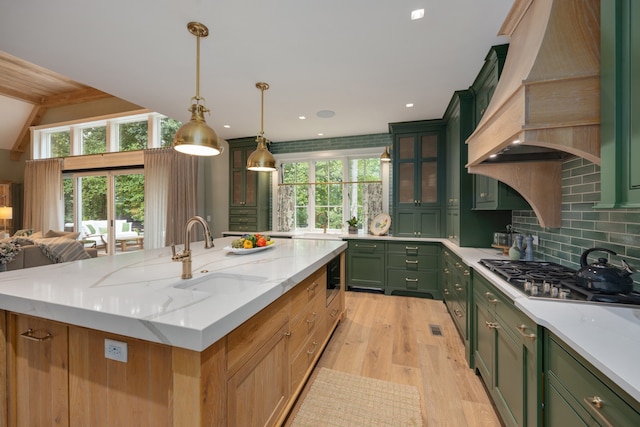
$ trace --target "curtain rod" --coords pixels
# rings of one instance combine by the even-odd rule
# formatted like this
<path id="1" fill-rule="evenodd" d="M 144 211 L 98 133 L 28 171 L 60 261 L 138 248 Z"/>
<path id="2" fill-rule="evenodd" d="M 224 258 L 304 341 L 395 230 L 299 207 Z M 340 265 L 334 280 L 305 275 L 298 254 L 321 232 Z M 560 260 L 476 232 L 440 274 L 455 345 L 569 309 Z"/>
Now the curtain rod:
<path id="1" fill-rule="evenodd" d="M 279 183 L 278 186 L 285 186 L 306 185 L 327 185 L 344 184 L 342 185 L 349 184 L 355 184 L 378 183 L 382 183 L 382 181 L 380 180 L 376 180 L 372 181 L 348 181 L 326 182 L 320 182 L 298 183 Z"/>

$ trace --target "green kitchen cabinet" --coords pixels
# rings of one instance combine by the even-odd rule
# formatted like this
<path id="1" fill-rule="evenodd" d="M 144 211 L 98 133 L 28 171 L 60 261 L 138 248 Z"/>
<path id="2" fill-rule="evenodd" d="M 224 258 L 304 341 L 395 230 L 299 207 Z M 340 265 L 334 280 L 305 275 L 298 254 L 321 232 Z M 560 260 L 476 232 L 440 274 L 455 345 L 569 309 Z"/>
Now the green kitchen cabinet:
<path id="1" fill-rule="evenodd" d="M 271 173 L 250 171 L 246 169 L 247 158 L 256 148 L 255 138 L 241 138 L 229 140 L 230 178 L 229 195 L 229 231 L 245 231 L 250 232 L 270 230 L 269 221 L 270 207 L 269 203 L 270 193 Z"/>
<path id="2" fill-rule="evenodd" d="M 441 237 L 443 230 L 443 219 L 445 178 L 444 123 L 441 119 L 424 121 L 397 123 L 390 123 L 389 128 L 394 137 L 393 148 L 393 203 L 394 211 L 393 232 L 395 236 L 424 237 Z"/>
<path id="3" fill-rule="evenodd" d="M 466 140 L 471 133 L 474 125 L 474 102 L 473 93 L 469 90 L 455 91 L 443 116 L 446 123 L 446 216 L 445 225 L 447 238 L 464 247 L 487 247 L 491 244 L 494 231 L 501 230 L 511 222 L 511 212 L 499 210 L 474 210 L 474 179 L 485 178 L 481 176 L 468 173 L 466 167 L 468 158 Z M 492 180 L 496 187 L 498 181 Z"/>
<path id="4" fill-rule="evenodd" d="M 442 299 L 442 290 L 440 284 L 440 243 L 410 241 L 404 242 L 393 241 L 386 244 L 386 275 L 385 294 L 394 294 L 424 296 L 436 299 Z"/>
<path id="5" fill-rule="evenodd" d="M 545 391 L 544 414 L 544 424 L 551 426 L 613 426 L 620 427 L 640 425 L 640 405 L 635 400 L 609 380 L 595 368 L 575 352 L 560 339 L 549 331 L 545 331 L 544 341 Z"/>
<path id="6" fill-rule="evenodd" d="M 347 263 L 346 267 L 347 273 L 347 289 L 366 289 L 383 291 L 385 287 L 385 260 L 386 250 L 384 241 L 364 239 L 362 240 L 349 240 L 347 250 Z"/>
<path id="7" fill-rule="evenodd" d="M 542 349 L 541 328 L 519 310 L 493 285 L 478 273 L 473 276 L 473 315 L 472 322 L 473 338 L 472 342 L 473 352 L 473 361 L 476 371 L 480 374 L 505 425 L 510 426 L 538 426 L 542 408 L 538 405 L 542 400 Z"/>
<path id="8" fill-rule="evenodd" d="M 470 279 L 472 270 L 462 262 L 462 260 L 454 253 L 445 247 L 442 247 L 442 285 L 443 299 L 458 331 L 465 345 L 465 357 L 469 365 L 472 366 L 470 322 L 469 310 L 471 295 L 471 284 Z"/>
<path id="9" fill-rule="evenodd" d="M 602 0 L 601 5 L 600 33 L 601 37 L 601 106 L 600 110 L 601 154 L 600 176 L 601 180 L 601 200 L 597 207 L 602 208 L 640 208 L 640 169 L 638 165 L 640 158 L 640 121 L 637 114 L 640 109 L 640 54 L 640 28 L 637 24 L 640 20 L 640 4 L 633 0 Z"/>
<path id="10" fill-rule="evenodd" d="M 481 175 L 475 175 L 474 209 L 479 210 L 531 210 L 530 205 L 524 200 L 520 194 L 511 187 L 492 178 Z"/>
<path id="11" fill-rule="evenodd" d="M 508 43 L 491 47 L 485 58 L 485 62 L 473 83 L 470 89 L 474 98 L 474 128 L 478 125 L 485 113 L 498 83 L 507 55 Z M 477 174 L 475 178 L 474 207 L 478 210 L 500 210 L 531 209 L 529 205 L 517 192 L 507 185 L 490 177 Z"/>

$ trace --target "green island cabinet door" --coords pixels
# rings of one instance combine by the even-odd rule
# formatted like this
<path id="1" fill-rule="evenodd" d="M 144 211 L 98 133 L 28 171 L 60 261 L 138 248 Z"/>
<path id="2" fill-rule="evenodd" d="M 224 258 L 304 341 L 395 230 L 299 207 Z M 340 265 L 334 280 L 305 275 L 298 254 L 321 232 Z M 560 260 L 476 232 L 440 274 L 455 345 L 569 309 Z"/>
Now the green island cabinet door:
<path id="1" fill-rule="evenodd" d="M 246 169 L 247 158 L 256 148 L 255 138 L 229 139 L 230 176 L 229 183 L 229 230 L 253 232 L 265 231 L 269 229 L 269 216 L 270 210 L 269 201 L 271 189 L 271 173 L 251 171 Z"/>
<path id="2" fill-rule="evenodd" d="M 443 120 L 430 120 L 426 121 L 390 123 L 389 128 L 394 137 L 393 158 L 393 203 L 394 219 L 392 223 L 393 235 L 403 237 L 440 237 L 444 229 L 443 222 L 445 167 L 444 135 L 445 129 Z"/>
<path id="3" fill-rule="evenodd" d="M 505 425 L 510 426 L 537 426 L 541 416 L 542 388 L 542 349 L 541 328 L 514 306 L 512 302 L 487 280 L 476 272 L 473 276 L 473 337 L 472 341 L 474 366 L 481 377 Z"/>
<path id="4" fill-rule="evenodd" d="M 640 2 L 633 0 L 602 0 L 601 5 L 601 124 L 601 200 L 597 207 L 602 208 L 636 208 L 640 207 L 640 121 L 639 117 L 640 105 L 640 50 Z"/>

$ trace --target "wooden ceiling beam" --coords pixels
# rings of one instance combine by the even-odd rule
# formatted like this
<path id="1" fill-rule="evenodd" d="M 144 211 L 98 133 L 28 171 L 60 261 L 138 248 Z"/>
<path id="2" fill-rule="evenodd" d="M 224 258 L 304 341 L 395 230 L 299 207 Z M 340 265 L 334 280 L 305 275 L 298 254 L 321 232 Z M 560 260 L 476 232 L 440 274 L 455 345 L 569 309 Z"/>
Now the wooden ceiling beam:
<path id="1" fill-rule="evenodd" d="M 39 105 L 49 108 L 82 103 L 88 102 L 111 97 L 113 96 L 109 94 L 87 86 L 86 88 L 71 92 L 53 95 L 43 98 Z"/>

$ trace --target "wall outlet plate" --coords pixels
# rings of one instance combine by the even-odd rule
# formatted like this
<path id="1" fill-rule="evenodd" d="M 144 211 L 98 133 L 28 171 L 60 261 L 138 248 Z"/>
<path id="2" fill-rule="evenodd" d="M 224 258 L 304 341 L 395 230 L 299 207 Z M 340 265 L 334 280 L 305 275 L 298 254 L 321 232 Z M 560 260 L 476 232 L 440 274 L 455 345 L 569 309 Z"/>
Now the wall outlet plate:
<path id="1" fill-rule="evenodd" d="M 109 339 L 105 339 L 105 358 L 127 363 L 128 354 L 127 353 L 127 343 Z"/>

